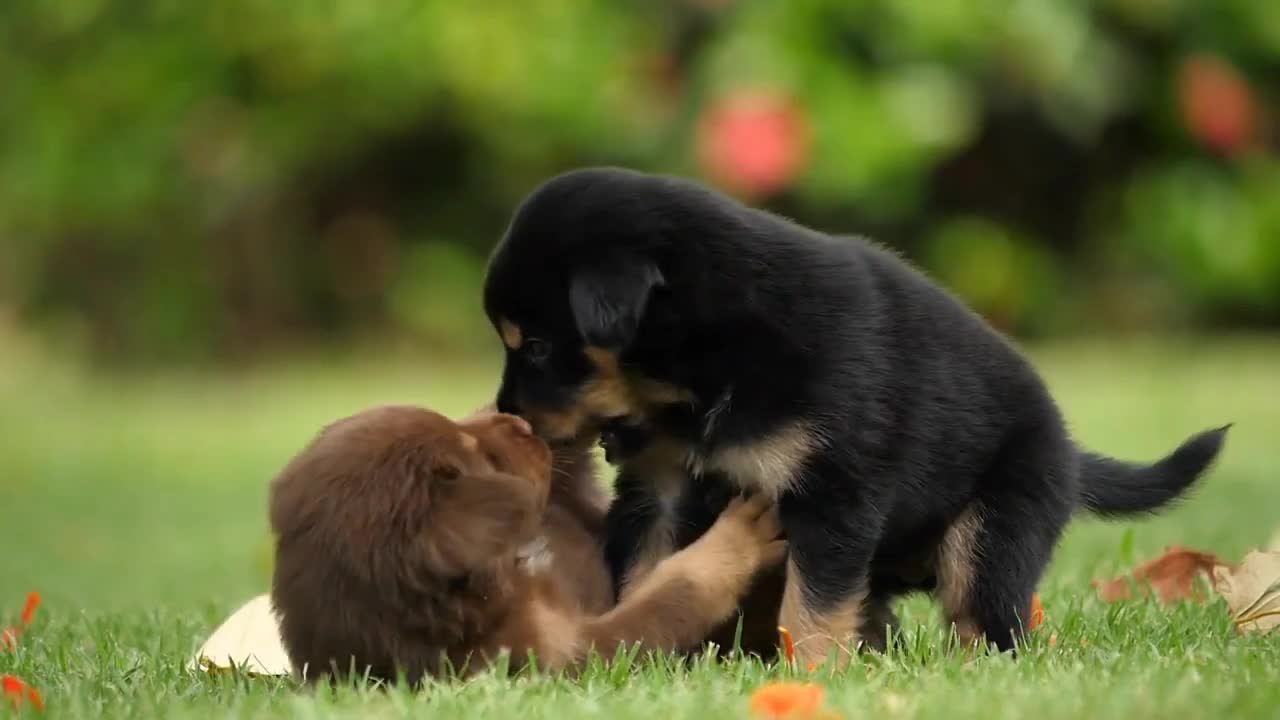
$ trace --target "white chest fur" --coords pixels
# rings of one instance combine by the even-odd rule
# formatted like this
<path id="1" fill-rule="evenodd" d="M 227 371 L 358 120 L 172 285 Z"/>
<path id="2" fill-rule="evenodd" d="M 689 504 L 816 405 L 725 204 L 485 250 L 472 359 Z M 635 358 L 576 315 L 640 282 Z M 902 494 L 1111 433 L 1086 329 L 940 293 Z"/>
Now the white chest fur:
<path id="1" fill-rule="evenodd" d="M 695 455 L 690 458 L 690 470 L 695 476 L 710 472 L 723 473 L 732 482 L 745 490 L 765 493 L 776 499 L 787 490 L 795 487 L 800 480 L 803 467 L 812 454 L 825 446 L 825 440 L 807 423 L 800 422 L 787 425 L 758 440 L 717 450 L 705 456 Z"/>
<path id="2" fill-rule="evenodd" d="M 541 536 L 521 547 L 517 552 L 517 557 L 521 567 L 527 574 L 532 575 L 545 571 L 550 567 L 554 557 L 546 537 Z"/>

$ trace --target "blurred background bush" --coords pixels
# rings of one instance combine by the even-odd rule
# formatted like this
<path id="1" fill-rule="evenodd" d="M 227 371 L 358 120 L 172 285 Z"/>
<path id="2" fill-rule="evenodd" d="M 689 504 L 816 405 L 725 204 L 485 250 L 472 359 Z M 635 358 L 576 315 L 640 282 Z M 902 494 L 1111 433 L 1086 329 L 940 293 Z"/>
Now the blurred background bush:
<path id="1" fill-rule="evenodd" d="M 519 199 L 547 175 L 585 164 L 612 164 L 690 175 L 822 230 L 872 235 L 896 246 L 1007 331 L 1030 338 L 1088 332 L 1280 326 L 1280 177 L 1274 120 L 1280 74 L 1280 3 L 1251 0 L 620 0 L 614 1 L 274 0 L 6 0 L 0 10 L 0 322 L 106 366 L 241 360 L 303 347 L 342 346 L 396 338 L 435 352 L 463 354 L 494 345 L 477 296 L 485 258 Z"/>

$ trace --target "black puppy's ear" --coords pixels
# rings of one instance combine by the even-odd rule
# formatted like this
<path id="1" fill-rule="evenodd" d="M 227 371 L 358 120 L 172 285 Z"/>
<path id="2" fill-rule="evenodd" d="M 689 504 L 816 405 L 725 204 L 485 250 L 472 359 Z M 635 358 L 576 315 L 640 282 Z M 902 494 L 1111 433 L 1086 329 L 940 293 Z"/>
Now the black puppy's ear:
<path id="1" fill-rule="evenodd" d="M 664 284 L 664 278 L 657 266 L 646 260 L 616 258 L 609 262 L 596 264 L 578 271 L 571 279 L 569 292 L 571 308 L 579 331 L 586 344 L 608 350 L 619 351 L 632 344 L 653 289 Z"/>

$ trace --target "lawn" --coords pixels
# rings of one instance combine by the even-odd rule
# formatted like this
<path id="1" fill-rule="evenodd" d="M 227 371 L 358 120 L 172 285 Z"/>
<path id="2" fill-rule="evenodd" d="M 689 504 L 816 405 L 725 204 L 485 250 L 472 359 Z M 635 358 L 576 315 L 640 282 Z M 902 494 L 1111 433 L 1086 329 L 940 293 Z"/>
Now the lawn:
<path id="1" fill-rule="evenodd" d="M 667 663 L 592 671 L 582 680 L 483 677 L 465 685 L 431 687 L 420 695 L 359 689 L 312 695 L 280 682 L 207 677 L 184 670 L 188 656 L 229 610 L 267 586 L 270 555 L 263 500 L 271 475 L 326 421 L 374 403 L 415 401 L 457 414 L 484 402 L 496 379 L 494 361 L 449 364 L 396 356 L 274 366 L 215 376 L 175 373 L 126 378 L 86 374 L 19 346 L 0 351 L 0 623 L 13 620 L 28 590 L 39 590 L 45 599 L 36 623 L 16 653 L 0 652 L 0 673 L 14 673 L 41 690 L 54 717 L 474 717 L 746 718 L 749 691 L 787 673 L 748 662 L 674 669 Z M 1237 637 L 1222 602 L 1164 608 L 1146 600 L 1106 606 L 1094 597 L 1090 578 L 1112 575 L 1175 542 L 1214 551 L 1232 560 L 1267 541 L 1280 525 L 1280 480 L 1273 471 L 1280 457 L 1280 340 L 1226 339 L 1068 344 L 1031 348 L 1080 439 L 1095 449 L 1135 459 L 1153 459 L 1194 431 L 1231 421 L 1236 423 L 1218 468 L 1191 501 L 1157 519 L 1109 524 L 1082 518 L 1072 527 L 1040 589 L 1048 620 L 1018 661 L 986 656 L 970 662 L 944 649 L 936 611 L 922 598 L 903 604 L 908 650 L 867 660 L 836 677 L 823 677 L 828 705 L 845 716 L 1063 718 L 1280 717 L 1280 636 Z"/>

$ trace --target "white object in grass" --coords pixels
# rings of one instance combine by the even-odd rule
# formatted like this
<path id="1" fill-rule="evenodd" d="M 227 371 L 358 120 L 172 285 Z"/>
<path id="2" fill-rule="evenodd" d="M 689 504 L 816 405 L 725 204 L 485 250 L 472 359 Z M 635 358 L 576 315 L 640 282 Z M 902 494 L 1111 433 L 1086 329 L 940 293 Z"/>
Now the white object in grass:
<path id="1" fill-rule="evenodd" d="M 208 672 L 222 670 L 237 670 L 251 675 L 266 676 L 289 676 L 292 668 L 280 638 L 278 618 L 271 603 L 269 594 L 262 594 L 245 603 L 217 628 L 199 650 L 193 663 L 193 668 Z"/>

